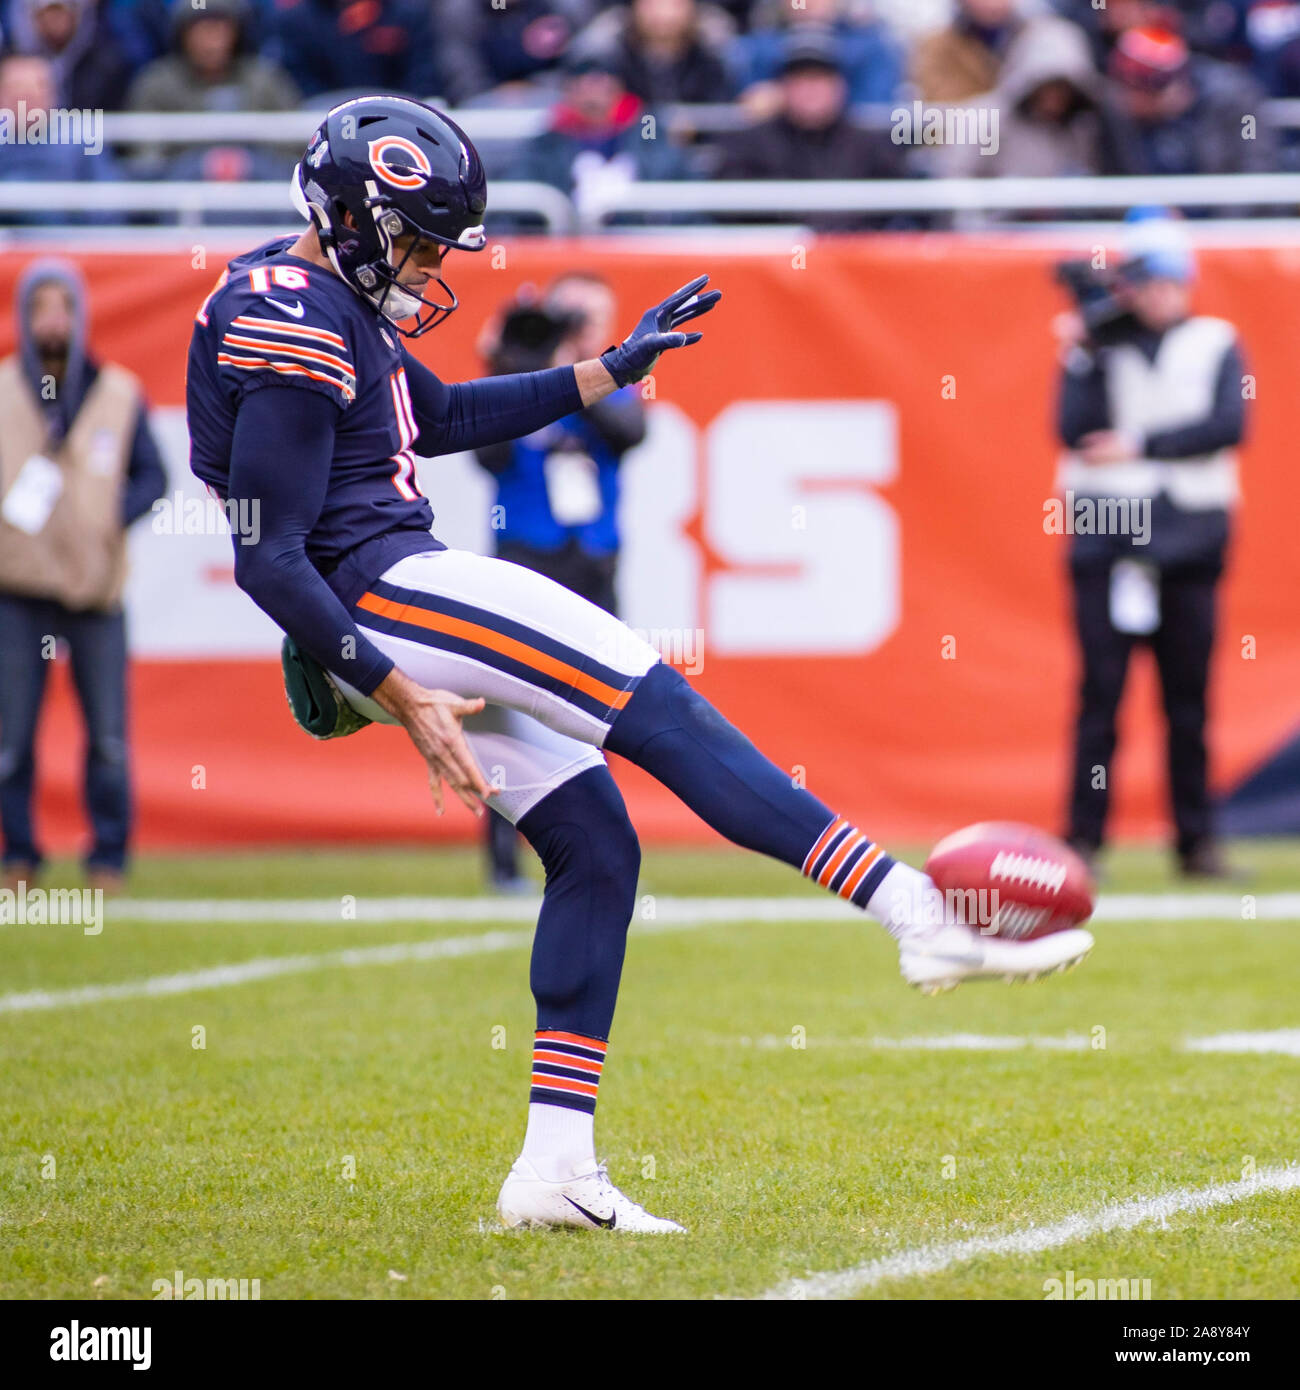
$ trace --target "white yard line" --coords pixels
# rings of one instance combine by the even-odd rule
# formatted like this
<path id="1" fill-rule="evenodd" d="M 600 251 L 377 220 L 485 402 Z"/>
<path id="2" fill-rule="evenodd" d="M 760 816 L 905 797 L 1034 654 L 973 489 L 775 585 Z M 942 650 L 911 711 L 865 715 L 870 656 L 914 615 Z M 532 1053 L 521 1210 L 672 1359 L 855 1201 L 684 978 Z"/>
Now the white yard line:
<path id="1" fill-rule="evenodd" d="M 105 921 L 110 928 L 114 921 L 178 922 L 365 923 L 404 921 L 453 922 L 535 921 L 540 898 L 382 897 L 347 899 L 341 897 L 308 899 L 117 899 L 105 903 Z M 653 905 L 654 920 L 667 923 L 802 922 L 862 920 L 861 912 L 835 897 L 686 897 L 641 895 Z M 1093 920 L 1100 923 L 1203 920 L 1251 922 L 1243 916 L 1244 895 L 1210 894 L 1127 894 L 1102 897 Z M 1300 893 L 1272 893 L 1252 896 L 1256 920 L 1300 920 Z"/>
<path id="2" fill-rule="evenodd" d="M 459 958 L 530 947 L 532 931 L 499 931 L 472 935 L 287 956 L 263 957 L 166 975 L 149 976 L 140 979 L 51 990 L 37 990 L 0 995 L 0 1014 L 44 1011 L 114 1000 L 160 997 L 239 985 L 279 976 L 325 970 Z M 641 923 L 635 928 L 640 935 L 683 930 L 706 924 L 694 920 Z"/>
<path id="3" fill-rule="evenodd" d="M 1191 893 L 1124 894 L 1101 895 L 1093 920 L 1104 922 L 1212 920 L 1230 920 L 1250 924 L 1244 912 L 1248 899 L 1257 920 L 1300 920 L 1300 892 L 1279 892 L 1256 894 L 1241 892 L 1236 894 L 1218 893 L 1195 894 Z"/>
<path id="4" fill-rule="evenodd" d="M 1076 1051 L 1088 1050 L 1092 1046 L 1090 1038 L 1076 1034 L 1067 1034 L 1061 1037 L 985 1035 L 965 1033 L 893 1038 L 877 1036 L 865 1037 L 834 1037 L 811 1034 L 800 1039 L 800 1048 L 857 1048 L 887 1050 L 939 1050 L 1008 1051 L 1032 1048 L 1045 1050 Z M 792 1048 L 792 1038 L 789 1034 L 739 1038 L 740 1045 L 765 1050 L 787 1050 Z"/>
<path id="5" fill-rule="evenodd" d="M 531 932 L 493 932 L 480 935 L 280 957 L 264 957 L 188 971 L 121 982 L 52 990 L 37 990 L 0 996 L 0 1013 L 41 1011 L 114 1000 L 168 996 L 237 985 L 284 975 L 330 969 L 442 959 L 526 947 L 531 939 Z"/>
<path id="6" fill-rule="evenodd" d="M 1199 1038 L 1189 1038 L 1184 1045 L 1187 1051 L 1226 1053 L 1258 1053 L 1300 1056 L 1300 1029 L 1281 1029 L 1270 1031 L 1244 1032 L 1230 1032 Z"/>
<path id="7" fill-rule="evenodd" d="M 105 926 L 135 922 L 192 923 L 297 923 L 349 925 L 409 921 L 431 923 L 535 922 L 539 902 L 537 898 L 365 897 L 302 899 L 115 900 L 106 905 Z M 46 1010 L 117 999 L 156 997 L 235 985 L 277 976 L 334 968 L 442 959 L 528 946 L 532 931 L 522 930 L 281 957 L 264 957 L 173 974 L 112 983 L 0 995 L 0 1014 Z M 633 923 L 633 933 L 683 930 L 711 925 L 758 921 L 773 923 L 864 920 L 860 912 L 836 899 L 642 896 Z M 1133 895 L 1102 900 L 1096 920 L 1113 921 L 1223 919 L 1242 921 L 1238 897 L 1190 895 Z M 1255 899 L 1259 919 L 1300 919 L 1300 894 L 1272 894 Z M 870 1046 L 996 1048 L 1023 1045 L 1016 1039 L 972 1041 L 880 1039 Z M 1070 1046 L 1075 1044 L 1029 1039 L 1023 1046 Z"/>
<path id="8" fill-rule="evenodd" d="M 1283 1192 L 1300 1188 L 1300 1166 L 1263 1169 L 1252 1178 L 1194 1189 L 1175 1189 L 1155 1196 L 1116 1203 L 1071 1215 L 1060 1221 L 993 1236 L 978 1237 L 958 1242 L 917 1247 L 840 1271 L 816 1273 L 786 1281 L 758 1296 L 775 1300 L 850 1298 L 888 1280 L 916 1278 L 942 1273 L 956 1265 L 987 1256 L 1009 1256 L 1035 1254 L 1108 1232 L 1128 1230 L 1151 1221 L 1163 1222 L 1170 1216 L 1228 1205 L 1265 1192 Z"/>

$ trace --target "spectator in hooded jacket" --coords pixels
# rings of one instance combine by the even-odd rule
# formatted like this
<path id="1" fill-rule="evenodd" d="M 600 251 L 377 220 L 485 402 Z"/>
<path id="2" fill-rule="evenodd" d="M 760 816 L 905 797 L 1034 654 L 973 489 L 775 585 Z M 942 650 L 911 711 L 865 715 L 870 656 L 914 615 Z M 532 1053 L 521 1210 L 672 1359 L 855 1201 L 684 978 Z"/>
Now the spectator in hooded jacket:
<path id="1" fill-rule="evenodd" d="M 298 106 L 299 92 L 285 71 L 249 50 L 247 0 L 204 0 L 203 8 L 194 8 L 188 0 L 179 0 L 172 10 L 172 53 L 147 66 L 132 85 L 128 102 L 133 110 L 149 112 L 223 112 L 292 110 Z M 136 151 L 136 158 L 146 169 L 174 178 L 229 180 L 275 177 L 292 167 L 289 157 L 267 146 L 208 145 L 204 146 L 148 147 Z"/>
<path id="2" fill-rule="evenodd" d="M 100 16 L 94 0 L 19 0 L 22 10 L 13 36 L 16 51 L 45 58 L 50 63 L 56 89 L 56 106 L 88 110 L 121 110 L 131 74 L 128 62 L 118 42 Z"/>
<path id="3" fill-rule="evenodd" d="M 1171 30 L 1150 27 L 1125 31 L 1116 42 L 1108 62 L 1110 82 L 1102 173 L 1152 175 L 1266 172 L 1277 168 L 1277 140 L 1265 111 L 1263 93 L 1248 75 L 1229 65 L 1190 53 L 1185 42 Z"/>
<path id="4" fill-rule="evenodd" d="M 305 96 L 349 90 L 386 91 L 426 99 L 438 93 L 439 76 L 433 8 L 429 0 L 281 0 L 272 16 L 268 54 L 283 64 Z"/>
<path id="5" fill-rule="evenodd" d="M 702 27 L 698 0 L 634 0 L 617 14 L 618 28 L 599 49 L 618 71 L 627 89 L 650 105 L 726 102 L 735 97 L 735 83 L 718 47 Z"/>
<path id="6" fill-rule="evenodd" d="M 121 596 L 126 572 L 126 529 L 162 496 L 167 483 L 137 378 L 120 366 L 95 361 L 87 349 L 85 287 L 74 265 L 45 261 L 30 267 L 20 279 L 16 299 L 17 348 L 0 370 L 0 597 L 0 819 L 5 887 L 33 882 L 43 858 L 32 816 L 37 725 L 56 636 L 70 647 L 72 679 L 86 721 L 85 800 L 94 838 L 85 861 L 91 886 L 111 890 L 121 887 L 130 842 L 131 816 L 126 709 L 127 644 Z"/>
<path id="7" fill-rule="evenodd" d="M 1102 78 L 1095 68 L 1087 37 L 1075 24 L 1044 14 L 1025 24 L 1007 52 L 995 90 L 966 104 L 997 113 L 996 139 L 988 151 L 973 142 L 943 145 L 936 153 L 932 172 L 947 177 L 1052 177 L 1097 174 L 1102 156 Z"/>

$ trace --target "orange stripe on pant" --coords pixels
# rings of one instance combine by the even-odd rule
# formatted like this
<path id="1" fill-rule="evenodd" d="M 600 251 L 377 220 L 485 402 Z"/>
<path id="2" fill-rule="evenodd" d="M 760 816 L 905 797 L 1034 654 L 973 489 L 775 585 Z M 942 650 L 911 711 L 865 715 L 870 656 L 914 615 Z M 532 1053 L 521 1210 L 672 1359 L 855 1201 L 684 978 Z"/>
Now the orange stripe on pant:
<path id="1" fill-rule="evenodd" d="M 565 681 L 575 689 L 603 702 L 612 710 L 621 710 L 631 698 L 632 691 L 619 691 L 570 665 L 484 626 L 414 606 L 398 604 L 367 591 L 357 603 L 357 607 L 387 618 L 475 642 L 545 674 Z"/>

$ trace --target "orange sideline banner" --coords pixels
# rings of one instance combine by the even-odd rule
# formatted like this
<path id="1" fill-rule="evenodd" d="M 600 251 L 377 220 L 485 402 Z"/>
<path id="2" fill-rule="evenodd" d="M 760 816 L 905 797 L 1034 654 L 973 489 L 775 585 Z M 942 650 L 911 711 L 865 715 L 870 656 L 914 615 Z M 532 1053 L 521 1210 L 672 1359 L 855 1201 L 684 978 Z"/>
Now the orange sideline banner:
<path id="1" fill-rule="evenodd" d="M 660 362 L 649 407 L 652 438 L 626 466 L 624 613 L 681 664 L 704 694 L 828 804 L 885 840 L 926 840 L 975 819 L 1010 818 L 1060 828 L 1076 681 L 1061 538 L 1043 529 L 1058 450 L 1051 429 L 1057 367 L 1049 321 L 1064 305 L 1049 276 L 1059 248 L 942 237 L 818 239 L 805 249 L 707 240 L 689 254 L 647 242 L 519 241 L 453 260 L 447 269 L 464 307 L 441 329 L 415 344 L 416 354 L 449 381 L 482 373 L 473 344 L 488 314 L 520 288 L 577 265 L 606 273 L 619 293 L 621 323 L 704 269 L 725 294 L 698 347 Z M 146 517 L 133 534 L 131 699 L 139 848 L 210 847 L 319 841 L 429 842 L 473 837 L 476 828 L 460 807 L 436 819 L 417 758 L 398 731 L 372 729 L 337 743 L 317 745 L 291 723 L 280 684 L 274 630 L 233 587 L 229 536 L 185 534 L 176 507 L 169 529 Z M 1204 250 L 1195 308 L 1237 323 L 1256 390 L 1242 462 L 1244 496 L 1223 601 L 1212 697 L 1214 782 L 1225 787 L 1263 760 L 1300 724 L 1300 549 L 1294 538 L 1300 493 L 1293 453 L 1300 412 L 1293 385 L 1300 349 L 1300 252 L 1293 248 Z M 176 488 L 197 499 L 183 456 L 184 367 L 193 313 L 234 246 L 187 255 L 77 254 L 91 287 L 93 351 L 143 376 Z M 1163 747 L 1154 679 L 1139 660 L 1122 713 L 1122 748 L 1113 772 L 1117 834 L 1145 838 L 1165 835 Z M 64 670 L 56 671 L 41 730 L 39 815 L 48 847 L 68 852 L 85 842 L 79 783 L 83 741 Z M 462 457 L 421 468 L 443 540 L 485 545 L 487 481 Z M 617 765 L 633 818 L 647 841 L 711 841 L 712 833 L 642 773 Z M 0 296 L 7 305 L 27 255 L 0 254 Z M 12 322 L 4 318 L 0 350 L 13 350 Z"/>

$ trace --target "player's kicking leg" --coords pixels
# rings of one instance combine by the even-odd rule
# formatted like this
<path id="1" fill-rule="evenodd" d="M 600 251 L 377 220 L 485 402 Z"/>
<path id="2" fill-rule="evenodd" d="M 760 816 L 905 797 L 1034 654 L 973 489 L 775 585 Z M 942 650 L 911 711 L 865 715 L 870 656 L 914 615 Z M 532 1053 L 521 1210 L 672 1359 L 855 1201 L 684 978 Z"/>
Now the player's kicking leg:
<path id="1" fill-rule="evenodd" d="M 1031 979 L 1083 957 L 1093 940 L 1079 929 L 1028 942 L 1001 941 L 948 919 L 940 893 L 926 875 L 894 860 L 854 825 L 833 812 L 762 755 L 649 646 L 611 616 L 530 570 L 465 552 L 447 551 L 409 557 L 391 568 L 357 603 L 353 617 L 413 680 L 520 712 L 578 743 L 613 750 L 653 774 L 716 830 L 737 844 L 782 860 L 878 919 L 899 942 L 904 978 L 930 991 L 982 977 Z M 595 1100 L 636 880 L 635 866 L 604 850 L 619 838 L 619 824 L 575 776 L 570 794 L 580 808 L 575 815 L 559 788 L 519 814 L 520 827 L 549 859 L 543 917 L 561 925 L 561 937 L 540 929 L 533 960 L 534 985 L 574 951 L 558 944 L 567 930 L 589 950 L 592 938 L 576 924 L 590 903 L 602 901 L 599 880 L 609 877 L 608 904 L 590 918 L 601 923 L 596 973 L 566 987 L 559 1014 L 547 1014 L 539 993 L 538 1039 L 529 1132 L 539 1150 L 561 1155 L 568 1168 L 590 1161 L 587 1172 L 547 1177 L 525 1153 L 501 1193 L 506 1220 L 585 1225 L 608 1224 L 616 1209 L 612 1188 L 597 1207 L 554 1187 L 585 1177 L 594 1186 L 606 1181 L 587 1154 L 586 1123 L 554 1111 L 582 1112 L 572 1102 L 580 1095 Z M 621 1197 L 627 1230 L 646 1215 Z M 479 757 L 491 780 L 497 781 L 489 754 Z M 674 1229 L 646 1217 L 647 1229 Z M 607 997 L 608 1008 L 593 1009 L 595 997 Z M 360 702 L 365 713 L 379 714 L 372 702 Z M 570 1103 L 555 1103 L 556 1092 L 566 1092 Z"/>
<path id="2" fill-rule="evenodd" d="M 835 813 L 765 757 L 648 644 L 615 618 L 540 575 L 515 565 L 456 550 L 413 556 L 395 565 L 356 604 L 354 618 L 415 680 L 521 710 L 556 731 L 622 756 L 651 773 L 718 832 L 736 844 L 779 859 L 874 917 L 898 940 L 903 978 L 930 993 L 973 979 L 1032 979 L 1081 959 L 1092 946 L 1091 934 L 1079 928 L 1028 941 L 1009 941 L 954 922 L 929 876 L 894 860 L 853 823 Z"/>

